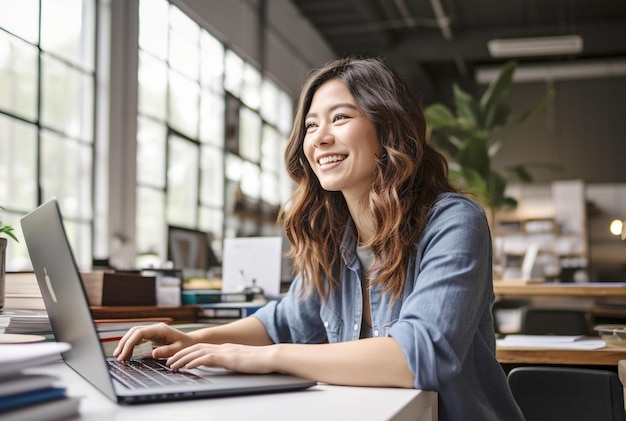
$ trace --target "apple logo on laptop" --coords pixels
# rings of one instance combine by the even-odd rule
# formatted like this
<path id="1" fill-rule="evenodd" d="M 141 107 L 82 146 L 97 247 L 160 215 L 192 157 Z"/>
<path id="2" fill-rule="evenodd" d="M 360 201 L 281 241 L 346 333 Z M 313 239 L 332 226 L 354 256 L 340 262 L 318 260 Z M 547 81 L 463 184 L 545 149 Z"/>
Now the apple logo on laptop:
<path id="1" fill-rule="evenodd" d="M 57 300 L 55 292 L 51 284 L 50 278 L 47 270 L 45 266 L 44 269 L 44 276 L 47 288 L 48 288 L 51 297 L 54 302 L 57 303 Z"/>

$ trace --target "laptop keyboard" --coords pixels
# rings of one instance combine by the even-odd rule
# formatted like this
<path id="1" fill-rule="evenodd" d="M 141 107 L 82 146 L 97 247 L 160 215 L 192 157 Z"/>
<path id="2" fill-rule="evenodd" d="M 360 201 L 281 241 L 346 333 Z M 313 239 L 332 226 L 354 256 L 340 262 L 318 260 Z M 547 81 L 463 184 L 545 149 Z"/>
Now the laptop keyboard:
<path id="1" fill-rule="evenodd" d="M 129 388 L 139 388 L 178 385 L 190 385 L 210 382 L 206 378 L 197 376 L 193 374 L 173 371 L 163 363 L 166 360 L 148 359 L 139 359 L 122 362 L 114 360 L 108 360 L 109 368 L 111 373 L 116 379 Z"/>

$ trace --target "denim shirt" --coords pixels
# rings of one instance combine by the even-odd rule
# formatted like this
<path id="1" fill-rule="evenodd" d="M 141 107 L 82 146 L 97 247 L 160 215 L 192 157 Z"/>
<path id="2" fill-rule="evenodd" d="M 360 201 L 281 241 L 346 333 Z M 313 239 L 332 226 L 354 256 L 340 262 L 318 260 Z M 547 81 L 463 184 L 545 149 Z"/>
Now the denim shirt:
<path id="1" fill-rule="evenodd" d="M 392 337 L 398 342 L 415 377 L 414 388 L 439 392 L 439 420 L 524 420 L 511 394 L 504 372 L 495 357 L 495 335 L 491 309 L 494 299 L 491 268 L 491 238 L 483 209 L 465 196 L 455 193 L 442 193 L 434 205 L 415 255 L 410 261 L 404 291 L 392 305 L 390 293 L 382 293 L 379 286 L 370 287 L 371 333 L 373 337 Z M 279 301 L 270 302 L 254 314 L 264 325 L 274 343 L 334 343 L 359 339 L 363 313 L 360 263 L 356 255 L 356 240 L 350 229 L 346 229 L 341 248 L 343 267 L 341 282 L 324 303 L 314 291 L 302 300 L 299 290 L 302 280 L 299 275 L 295 278 L 287 295 Z"/>

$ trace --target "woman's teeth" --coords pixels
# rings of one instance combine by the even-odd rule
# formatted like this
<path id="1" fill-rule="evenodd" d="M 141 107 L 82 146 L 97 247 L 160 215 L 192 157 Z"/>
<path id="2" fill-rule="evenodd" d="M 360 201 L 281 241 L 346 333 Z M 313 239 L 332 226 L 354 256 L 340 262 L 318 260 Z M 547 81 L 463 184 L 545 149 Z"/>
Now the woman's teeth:
<path id="1" fill-rule="evenodd" d="M 333 155 L 329 156 L 326 156 L 319 159 L 319 164 L 321 165 L 333 162 L 335 162 L 343 160 L 346 158 L 346 155 Z"/>

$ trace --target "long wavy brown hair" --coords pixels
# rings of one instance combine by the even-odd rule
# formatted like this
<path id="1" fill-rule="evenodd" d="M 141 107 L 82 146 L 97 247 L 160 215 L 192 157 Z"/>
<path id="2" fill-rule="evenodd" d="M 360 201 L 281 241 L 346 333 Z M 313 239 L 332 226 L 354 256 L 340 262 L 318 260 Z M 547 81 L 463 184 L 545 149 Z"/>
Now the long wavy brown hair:
<path id="1" fill-rule="evenodd" d="M 421 103 L 404 80 L 381 58 L 346 58 L 331 62 L 310 74 L 301 91 L 292 132 L 285 153 L 287 172 L 297 185 L 292 196 L 278 217 L 283 223 L 291 248 L 289 255 L 293 258 L 294 271 L 302 275 L 305 294 L 315 289 L 324 300 L 328 298 L 330 291 L 338 286 L 341 278 L 341 254 L 340 247 L 344 232 L 348 225 L 355 229 L 347 205 L 341 192 L 324 190 L 310 166 L 303 151 L 303 141 L 306 131 L 304 121 L 315 93 L 320 86 L 331 79 L 338 79 L 344 83 L 367 118 L 374 123 L 382 148 L 372 180 L 368 196 L 364 198 L 375 222 L 375 234 L 368 244 L 375 257 L 372 273 L 377 273 L 372 283 L 382 285 L 384 292 L 391 292 L 393 301 L 400 295 L 404 287 L 409 260 L 415 254 L 418 242 L 427 221 L 427 215 L 439 193 L 454 190 L 447 180 L 447 164 L 443 156 L 426 141 L 426 125 Z"/>

